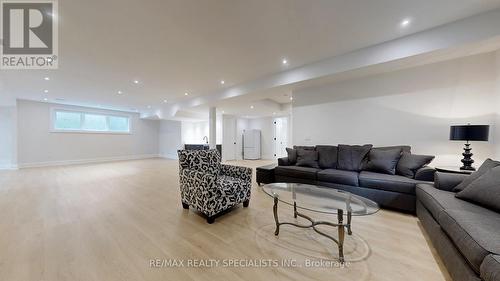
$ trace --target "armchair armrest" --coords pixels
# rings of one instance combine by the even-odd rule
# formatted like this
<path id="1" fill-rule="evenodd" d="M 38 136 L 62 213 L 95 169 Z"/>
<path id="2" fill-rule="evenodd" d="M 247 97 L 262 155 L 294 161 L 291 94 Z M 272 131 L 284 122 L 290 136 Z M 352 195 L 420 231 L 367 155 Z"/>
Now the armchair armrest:
<path id="1" fill-rule="evenodd" d="M 221 174 L 232 177 L 242 179 L 242 180 L 251 182 L 252 180 L 252 169 L 247 167 L 238 166 L 223 164 L 221 164 Z"/>
<path id="2" fill-rule="evenodd" d="M 281 166 L 289 166 L 291 165 L 289 160 L 288 157 L 284 157 L 282 158 L 278 158 L 278 165 Z"/>
<path id="3" fill-rule="evenodd" d="M 428 166 L 424 166 L 416 171 L 415 176 L 415 180 L 424 181 L 430 181 L 430 182 L 434 181 L 434 175 L 436 171 L 434 168 Z"/>
<path id="4" fill-rule="evenodd" d="M 434 182 L 435 188 L 442 190 L 449 191 L 451 191 L 469 175 L 463 174 L 462 174 L 437 172 L 436 171 Z"/>

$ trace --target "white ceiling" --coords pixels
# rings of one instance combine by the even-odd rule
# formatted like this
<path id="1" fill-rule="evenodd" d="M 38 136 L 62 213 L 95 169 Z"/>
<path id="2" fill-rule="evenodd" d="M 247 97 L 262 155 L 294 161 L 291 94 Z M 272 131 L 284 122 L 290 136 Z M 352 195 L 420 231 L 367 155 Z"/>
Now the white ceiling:
<path id="1" fill-rule="evenodd" d="M 221 89 L 220 80 L 224 78 L 226 87 L 327 58 L 424 30 L 489 10 L 500 7 L 500 0 L 368 0 L 360 1 L 322 0 L 216 0 L 208 1 L 186 0 L 150 0 L 146 1 L 128 0 L 84 1 L 59 1 L 59 69 L 50 71 L 0 71 L 0 98 L 17 98 L 41 100 L 46 96 L 51 102 L 61 98 L 67 103 L 115 108 L 146 110 L 148 105 L 159 109 L 166 98 L 171 103 L 185 100 L 196 96 L 207 95 Z M 407 28 L 401 28 L 399 22 L 409 17 L 412 22 Z M 287 102 L 279 93 L 271 95 L 278 103 Z M 286 56 L 290 64 L 284 67 L 280 60 Z M 266 99 L 265 92 L 255 96 Z M 141 81 L 137 86 L 131 82 L 135 79 Z M 50 81 L 42 80 L 49 75 Z M 117 94 L 118 90 L 124 91 L 122 95 Z M 42 93 L 45 89 L 49 90 L 48 94 Z M 190 92 L 189 96 L 184 96 L 184 92 Z"/>

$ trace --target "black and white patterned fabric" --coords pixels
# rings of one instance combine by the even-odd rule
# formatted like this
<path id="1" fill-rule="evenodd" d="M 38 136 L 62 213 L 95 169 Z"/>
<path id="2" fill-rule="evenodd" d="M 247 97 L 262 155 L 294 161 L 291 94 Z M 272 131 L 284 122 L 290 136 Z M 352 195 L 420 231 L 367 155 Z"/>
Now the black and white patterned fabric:
<path id="1" fill-rule="evenodd" d="M 210 217 L 250 199 L 251 193 L 252 169 L 243 167 L 220 164 L 221 158 L 218 150 L 178 150 L 179 162 L 180 188 L 182 202 L 191 206 Z"/>

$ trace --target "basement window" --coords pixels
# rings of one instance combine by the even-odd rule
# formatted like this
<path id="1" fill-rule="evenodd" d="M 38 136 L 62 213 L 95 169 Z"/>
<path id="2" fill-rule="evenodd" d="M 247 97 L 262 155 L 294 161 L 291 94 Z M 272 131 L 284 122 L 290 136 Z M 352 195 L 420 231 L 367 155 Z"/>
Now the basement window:
<path id="1" fill-rule="evenodd" d="M 123 115 L 110 115 L 97 112 L 75 111 L 70 110 L 54 109 L 52 112 L 52 132 L 69 132 L 92 133 L 130 133 L 130 117 Z"/>

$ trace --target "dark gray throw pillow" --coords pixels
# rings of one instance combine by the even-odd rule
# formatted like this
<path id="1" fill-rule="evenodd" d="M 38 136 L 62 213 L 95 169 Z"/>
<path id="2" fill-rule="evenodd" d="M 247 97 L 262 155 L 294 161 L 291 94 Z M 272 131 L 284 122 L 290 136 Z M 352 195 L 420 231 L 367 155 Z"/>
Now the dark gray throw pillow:
<path id="1" fill-rule="evenodd" d="M 369 151 L 368 157 L 368 161 L 364 169 L 375 172 L 394 175 L 396 172 L 396 166 L 401 156 L 401 148 L 389 149 L 378 149 L 374 148 Z"/>
<path id="2" fill-rule="evenodd" d="M 416 171 L 424 166 L 429 164 L 435 157 L 428 155 L 419 155 L 403 152 L 397 164 L 396 173 L 405 177 L 414 179 Z"/>
<path id="3" fill-rule="evenodd" d="M 490 209 L 495 211 L 500 212 L 500 166 L 498 166 L 489 170 L 471 183 L 461 191 L 455 195 L 457 196 L 455 197 L 472 202 Z"/>
<path id="4" fill-rule="evenodd" d="M 319 168 L 318 159 L 318 152 L 314 150 L 308 150 L 300 149 L 298 150 L 297 151 L 297 159 L 296 166 Z"/>
<path id="5" fill-rule="evenodd" d="M 320 168 L 325 169 L 335 169 L 337 166 L 337 158 L 338 158 L 337 154 L 338 150 L 336 146 L 321 145 L 317 145 L 315 150 L 318 151 L 318 161 Z"/>
<path id="6" fill-rule="evenodd" d="M 288 160 L 290 164 L 291 165 L 295 165 L 297 161 L 297 150 L 295 149 L 290 148 L 286 148 L 286 149 L 288 156 Z"/>
<path id="7" fill-rule="evenodd" d="M 357 145 L 342 145 L 342 144 L 338 146 L 338 156 L 337 169 L 353 171 L 360 171 L 362 168 L 362 164 L 363 160 L 369 152 L 372 147 L 371 143 L 363 146 Z"/>
<path id="8" fill-rule="evenodd" d="M 470 184 L 484 174 L 493 168 L 500 166 L 500 162 L 488 158 L 488 159 L 484 161 L 477 171 L 473 173 L 465 179 L 452 190 L 455 192 L 459 192 L 463 190 Z"/>

